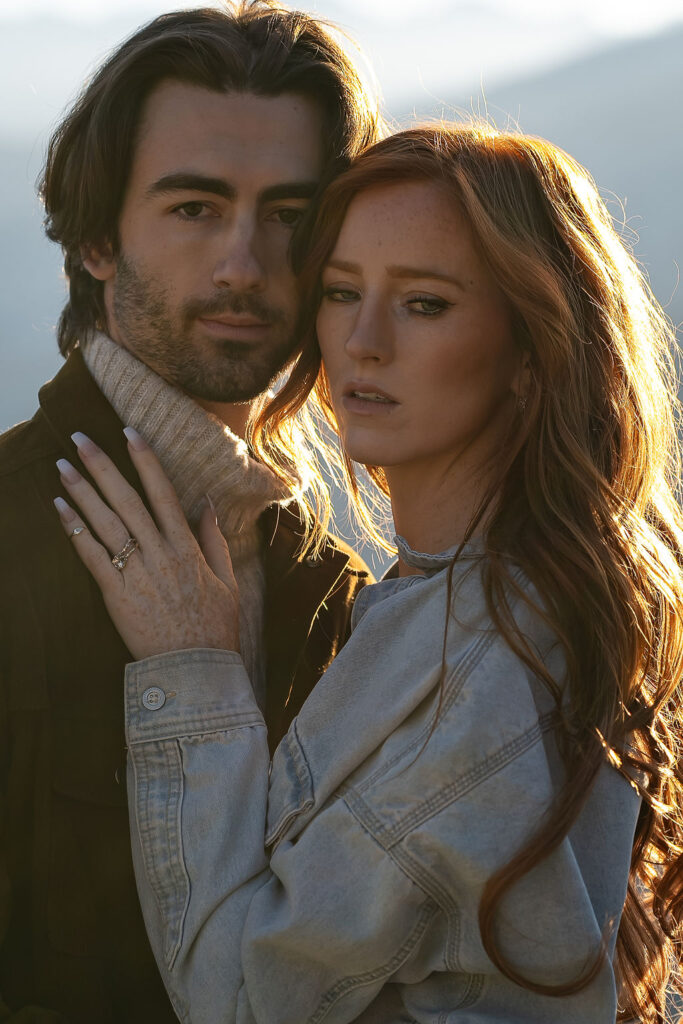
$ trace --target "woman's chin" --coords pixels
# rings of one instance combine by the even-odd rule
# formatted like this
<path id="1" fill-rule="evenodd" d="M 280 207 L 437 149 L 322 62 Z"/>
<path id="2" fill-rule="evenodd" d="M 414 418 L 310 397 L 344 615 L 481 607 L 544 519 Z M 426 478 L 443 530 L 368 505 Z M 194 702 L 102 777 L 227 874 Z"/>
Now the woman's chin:
<path id="1" fill-rule="evenodd" d="M 388 452 L 380 446 L 361 444 L 348 444 L 344 441 L 344 450 L 347 456 L 354 462 L 365 466 L 382 467 L 393 462 Z"/>

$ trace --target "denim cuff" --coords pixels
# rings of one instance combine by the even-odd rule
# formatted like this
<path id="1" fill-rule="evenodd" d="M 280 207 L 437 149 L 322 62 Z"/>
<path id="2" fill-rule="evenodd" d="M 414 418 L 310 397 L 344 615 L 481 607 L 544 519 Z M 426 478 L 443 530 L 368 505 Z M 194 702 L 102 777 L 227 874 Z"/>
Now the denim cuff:
<path id="1" fill-rule="evenodd" d="M 252 686 L 241 658 L 236 652 L 208 649 L 189 649 L 161 654 L 127 665 L 125 672 L 126 732 L 128 746 L 138 743 L 163 740 L 264 724 L 264 719 L 254 697 Z"/>

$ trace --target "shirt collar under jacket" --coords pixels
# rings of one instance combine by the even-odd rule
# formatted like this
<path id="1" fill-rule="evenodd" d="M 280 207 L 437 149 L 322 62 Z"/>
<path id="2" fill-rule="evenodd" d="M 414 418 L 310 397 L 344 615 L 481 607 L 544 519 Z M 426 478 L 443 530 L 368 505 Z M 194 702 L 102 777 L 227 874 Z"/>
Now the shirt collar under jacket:
<path id="1" fill-rule="evenodd" d="M 406 565 L 423 570 L 426 576 L 430 576 L 449 566 L 460 546 L 455 545 L 439 553 L 431 553 L 419 552 L 411 548 L 403 536 L 395 535 L 394 540 L 400 557 Z M 483 553 L 483 545 L 479 542 L 474 541 L 463 544 L 457 561 L 471 561 L 480 557 Z"/>
<path id="2" fill-rule="evenodd" d="M 400 557 L 404 563 L 412 568 L 421 570 L 421 574 L 399 577 L 396 573 L 396 563 L 392 566 L 381 580 L 377 583 L 364 587 L 357 597 L 352 611 L 351 626 L 353 631 L 365 613 L 372 607 L 385 599 L 411 587 L 418 586 L 449 567 L 460 545 L 455 545 L 439 553 L 431 553 L 419 552 L 411 548 L 403 536 L 395 535 L 394 540 Z M 476 560 L 483 556 L 483 546 L 479 540 L 464 544 L 458 558 L 458 565 L 470 570 Z"/>

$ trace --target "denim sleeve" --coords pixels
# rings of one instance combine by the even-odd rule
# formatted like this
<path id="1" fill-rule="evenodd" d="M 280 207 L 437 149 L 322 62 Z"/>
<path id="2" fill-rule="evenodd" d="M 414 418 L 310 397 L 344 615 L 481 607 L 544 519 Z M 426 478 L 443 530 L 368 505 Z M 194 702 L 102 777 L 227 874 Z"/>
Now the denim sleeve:
<path id="1" fill-rule="evenodd" d="M 126 674 L 126 710 L 129 753 L 128 785 L 135 867 L 143 913 L 159 968 L 179 1019 L 187 1024 L 272 1024 L 324 1020 L 328 1024 L 353 1022 L 378 994 L 384 983 L 412 958 L 437 910 L 434 904 L 401 871 L 349 811 L 343 800 L 332 801 L 316 815 L 315 824 L 293 843 L 282 840 L 269 862 L 265 847 L 269 761 L 265 727 L 240 657 L 227 652 L 195 650 L 158 656 L 128 666 Z"/>
<path id="2" fill-rule="evenodd" d="M 269 759 L 265 725 L 240 656 L 218 650 L 194 650 L 167 654 L 131 664 L 126 668 L 126 724 L 128 748 L 128 787 L 134 862 L 143 912 L 154 954 L 179 1020 L 195 1024 L 235 1020 L 235 1003 L 241 983 L 240 947 L 243 924 L 250 899 L 267 875 L 263 822 L 266 814 Z"/>

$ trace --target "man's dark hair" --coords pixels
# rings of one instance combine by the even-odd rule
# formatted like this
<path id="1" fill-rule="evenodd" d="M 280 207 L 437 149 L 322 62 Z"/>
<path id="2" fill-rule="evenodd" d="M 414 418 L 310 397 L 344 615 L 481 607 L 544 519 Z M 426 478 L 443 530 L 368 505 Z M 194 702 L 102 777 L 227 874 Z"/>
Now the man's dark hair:
<path id="1" fill-rule="evenodd" d="M 88 83 L 50 141 L 40 188 L 46 211 L 46 234 L 63 247 L 65 272 L 69 281 L 69 298 L 60 317 L 57 336 L 61 353 L 66 356 L 84 331 L 105 325 L 103 286 L 82 266 L 83 249 L 108 245 L 118 253 L 118 223 L 132 162 L 143 106 L 151 91 L 163 80 L 172 79 L 218 92 L 245 91 L 264 96 L 298 93 L 314 100 L 323 111 L 324 182 L 378 136 L 380 117 L 351 61 L 320 22 L 302 12 L 288 10 L 274 0 L 244 0 L 224 10 L 208 8 L 167 13 L 148 23 L 118 47 Z"/>

